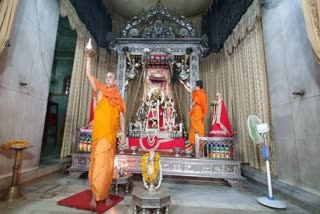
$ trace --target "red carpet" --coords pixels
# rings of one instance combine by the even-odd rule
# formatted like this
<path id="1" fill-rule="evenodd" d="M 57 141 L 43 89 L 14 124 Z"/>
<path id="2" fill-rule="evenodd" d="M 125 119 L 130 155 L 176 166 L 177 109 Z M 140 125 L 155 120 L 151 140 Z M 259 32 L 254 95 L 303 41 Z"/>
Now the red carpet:
<path id="1" fill-rule="evenodd" d="M 60 205 L 84 210 L 96 211 L 96 213 L 101 213 L 105 212 L 111 208 L 124 199 L 124 198 L 119 196 L 110 194 L 110 198 L 113 202 L 114 203 L 110 206 L 106 206 L 104 202 L 100 201 L 98 203 L 96 208 L 89 206 L 91 199 L 92 194 L 91 190 L 86 190 L 84 191 L 76 194 L 64 199 L 57 202 L 59 206 Z"/>

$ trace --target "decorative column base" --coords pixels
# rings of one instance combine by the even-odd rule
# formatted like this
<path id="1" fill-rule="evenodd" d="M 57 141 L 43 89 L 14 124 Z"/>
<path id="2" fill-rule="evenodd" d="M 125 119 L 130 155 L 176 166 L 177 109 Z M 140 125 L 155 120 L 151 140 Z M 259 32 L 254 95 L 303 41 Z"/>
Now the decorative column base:
<path id="1" fill-rule="evenodd" d="M 19 174 L 21 163 L 21 154 L 23 150 L 28 148 L 29 147 L 29 143 L 25 141 L 10 141 L 6 144 L 9 146 L 9 149 L 13 150 L 16 152 L 15 156 L 15 160 L 13 168 L 13 173 L 10 187 L 5 194 L 1 199 L 2 200 L 9 200 L 17 199 L 22 197 L 19 186 Z"/>
<path id="2" fill-rule="evenodd" d="M 14 186 L 10 187 L 6 193 L 1 199 L 1 200 L 5 201 L 10 200 L 17 199 L 22 197 L 22 194 L 21 194 L 19 186 Z"/>

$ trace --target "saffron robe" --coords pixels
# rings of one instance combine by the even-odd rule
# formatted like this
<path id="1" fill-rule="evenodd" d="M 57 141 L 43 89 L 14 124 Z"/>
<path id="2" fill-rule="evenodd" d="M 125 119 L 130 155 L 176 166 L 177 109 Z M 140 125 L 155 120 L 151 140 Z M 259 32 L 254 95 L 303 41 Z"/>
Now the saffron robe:
<path id="1" fill-rule="evenodd" d="M 89 173 L 89 178 L 90 186 L 95 195 L 97 201 L 104 200 L 108 197 L 110 187 L 111 187 L 114 170 L 114 156 L 116 144 L 117 134 L 120 124 L 120 112 L 124 112 L 125 108 L 124 102 L 119 94 L 116 86 L 108 88 L 103 85 L 96 79 L 95 80 L 96 85 L 103 94 L 102 98 L 97 104 L 94 113 L 94 118 L 92 132 L 92 144 L 91 159 Z"/>
<path id="2" fill-rule="evenodd" d="M 192 97 L 193 105 L 190 112 L 189 111 L 190 119 L 190 124 L 189 137 L 188 141 L 192 144 L 196 143 L 195 142 L 195 133 L 197 132 L 200 137 L 204 136 L 205 134 L 205 126 L 204 119 L 207 113 L 207 97 L 205 92 L 202 88 L 198 90 L 192 92 Z"/>

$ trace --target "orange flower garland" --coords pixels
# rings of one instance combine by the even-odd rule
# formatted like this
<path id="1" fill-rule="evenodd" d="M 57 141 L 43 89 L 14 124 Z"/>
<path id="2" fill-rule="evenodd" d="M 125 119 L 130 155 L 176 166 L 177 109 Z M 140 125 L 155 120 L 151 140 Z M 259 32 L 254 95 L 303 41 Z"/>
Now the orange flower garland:
<path id="1" fill-rule="evenodd" d="M 151 176 L 148 175 L 147 170 L 147 164 L 149 156 L 149 153 L 145 153 L 142 157 L 141 165 L 142 167 L 142 173 L 144 180 L 148 182 L 149 183 L 154 183 L 157 178 L 159 174 L 159 163 L 160 157 L 159 153 L 155 153 L 153 169 L 153 172 Z"/>

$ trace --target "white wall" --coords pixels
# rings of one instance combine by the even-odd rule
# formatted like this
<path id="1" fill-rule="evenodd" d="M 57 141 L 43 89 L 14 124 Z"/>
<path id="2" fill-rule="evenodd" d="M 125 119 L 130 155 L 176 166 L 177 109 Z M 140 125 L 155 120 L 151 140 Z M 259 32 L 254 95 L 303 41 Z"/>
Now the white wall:
<path id="1" fill-rule="evenodd" d="M 49 88 L 49 84 L 53 60 L 59 15 L 59 8 L 58 1 L 52 0 L 20 0 L 16 16 L 14 28 L 10 41 L 11 45 L 0 57 L 0 144 L 10 139 L 23 139 L 27 140 L 31 143 L 32 147 L 23 152 L 22 172 L 38 167 L 39 163 L 42 140 L 46 111 Z M 0 151 L 0 178 L 11 174 L 14 158 L 14 152 L 10 151 Z M 19 82 L 25 82 L 28 86 L 20 86 Z"/>
<path id="2" fill-rule="evenodd" d="M 267 68 L 273 125 L 275 137 L 279 180 L 291 185 L 293 185 L 320 196 L 320 145 L 319 141 L 320 133 L 320 65 L 317 64 L 308 40 L 300 0 L 284 0 L 278 7 L 271 9 L 263 9 L 263 25 Z M 292 95 L 292 92 L 304 90 L 306 95 L 302 96 Z"/>

